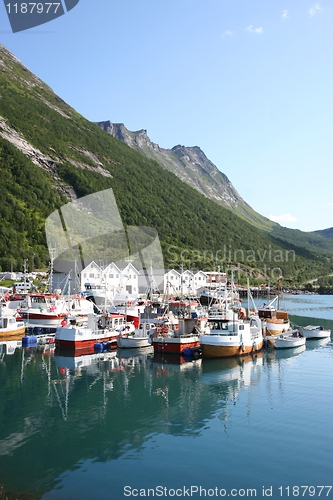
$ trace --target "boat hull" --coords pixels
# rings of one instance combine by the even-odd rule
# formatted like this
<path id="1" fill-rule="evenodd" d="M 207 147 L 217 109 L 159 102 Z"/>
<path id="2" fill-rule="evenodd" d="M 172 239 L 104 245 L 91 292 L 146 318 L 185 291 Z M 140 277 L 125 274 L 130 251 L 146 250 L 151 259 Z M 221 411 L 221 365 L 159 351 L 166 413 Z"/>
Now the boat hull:
<path id="1" fill-rule="evenodd" d="M 100 342 L 107 342 L 115 345 L 116 346 L 119 333 L 105 329 L 106 330 L 99 330 L 95 332 L 82 328 L 67 328 L 63 327 L 58 329 L 55 335 L 55 346 L 64 349 L 85 349 L 94 348 L 95 343 Z"/>
<path id="2" fill-rule="evenodd" d="M 59 326 L 64 319 L 69 315 L 67 314 L 58 314 L 56 315 L 40 313 L 33 313 L 25 312 L 21 311 L 21 315 L 22 319 L 32 325 L 55 326 Z"/>
<path id="3" fill-rule="evenodd" d="M 280 320 L 274 321 L 265 320 L 266 334 L 267 335 L 277 335 L 282 334 L 290 329 L 290 322 L 288 321 L 284 321 Z"/>
<path id="4" fill-rule="evenodd" d="M 302 336 L 308 339 L 320 339 L 329 338 L 331 335 L 331 330 L 329 329 L 322 329 L 319 327 L 305 327 L 301 329 L 301 332 Z"/>
<path id="5" fill-rule="evenodd" d="M 21 336 L 25 333 L 26 328 L 24 324 L 23 326 L 19 326 L 18 328 L 14 329 L 0 329 L 0 339 L 4 340 L 8 338 L 16 337 Z"/>
<path id="6" fill-rule="evenodd" d="M 184 337 L 156 337 L 152 339 L 153 341 L 152 343 L 154 348 L 154 352 L 158 353 L 173 354 L 181 354 L 185 349 L 189 348 L 191 349 L 200 346 L 200 342 L 198 336 L 188 336 Z"/>
<path id="7" fill-rule="evenodd" d="M 137 348 L 151 347 L 151 342 L 150 342 L 148 337 L 141 338 L 129 337 L 125 337 L 119 336 L 117 339 L 117 343 L 118 347 L 123 349 L 128 348 L 130 349 Z"/>
<path id="8" fill-rule="evenodd" d="M 300 347 L 305 345 L 306 341 L 305 337 L 295 337 L 287 336 L 283 338 L 277 338 L 275 342 L 275 345 L 276 349 L 282 349 L 295 348 Z"/>
<path id="9" fill-rule="evenodd" d="M 234 357 L 247 355 L 252 354 L 258 352 L 262 349 L 263 345 L 262 341 L 254 344 L 248 345 L 228 345 L 208 344 L 201 343 L 202 356 L 206 358 L 215 358 Z"/>

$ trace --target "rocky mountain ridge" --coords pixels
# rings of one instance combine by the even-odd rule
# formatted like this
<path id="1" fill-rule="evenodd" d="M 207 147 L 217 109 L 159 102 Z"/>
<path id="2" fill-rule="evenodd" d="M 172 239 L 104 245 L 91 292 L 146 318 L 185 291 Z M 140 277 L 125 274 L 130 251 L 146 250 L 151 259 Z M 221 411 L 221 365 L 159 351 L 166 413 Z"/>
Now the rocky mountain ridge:
<path id="1" fill-rule="evenodd" d="M 151 141 L 147 134 L 147 130 L 143 129 L 133 132 L 128 130 L 123 123 L 113 123 L 110 121 L 101 121 L 96 124 L 106 132 L 147 157 L 156 161 L 164 168 L 177 175 L 180 179 L 193 187 L 206 197 L 213 200 L 226 208 L 231 210 L 239 216 L 260 227 L 271 227 L 273 223 L 255 212 L 245 201 L 237 191 L 227 176 L 218 169 L 207 157 L 200 147 L 196 146 L 192 147 L 177 145 L 170 149 L 166 149 Z"/>

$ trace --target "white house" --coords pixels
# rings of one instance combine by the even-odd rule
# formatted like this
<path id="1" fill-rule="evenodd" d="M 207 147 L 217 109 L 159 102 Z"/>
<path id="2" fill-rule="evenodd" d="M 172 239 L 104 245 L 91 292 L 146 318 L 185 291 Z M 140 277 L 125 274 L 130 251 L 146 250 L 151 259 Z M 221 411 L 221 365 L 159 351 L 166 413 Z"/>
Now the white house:
<path id="1" fill-rule="evenodd" d="M 207 273 L 204 272 L 200 270 L 194 274 L 194 292 L 192 292 L 196 295 L 198 291 L 207 285 Z"/>
<path id="2" fill-rule="evenodd" d="M 102 273 L 102 277 L 103 283 L 104 284 L 106 285 L 106 289 L 112 291 L 114 295 L 119 292 L 121 280 L 121 271 L 116 264 L 112 263 L 110 263 L 107 267 L 103 269 Z"/>
<path id="3" fill-rule="evenodd" d="M 113 295 L 125 294 L 138 295 L 139 291 L 139 286 L 138 282 L 140 273 L 136 269 L 130 262 L 121 270 L 115 263 L 111 263 L 103 269 L 93 261 L 88 266 L 81 271 L 81 277 L 80 281 L 81 291 L 85 290 L 85 285 L 89 283 L 91 285 L 98 285 L 102 287 Z"/>
<path id="4" fill-rule="evenodd" d="M 193 295 L 196 293 L 194 285 L 194 273 L 188 270 L 186 270 L 182 272 L 181 277 L 181 295 L 186 296 Z"/>
<path id="5" fill-rule="evenodd" d="M 102 269 L 93 261 L 81 271 L 80 276 L 80 283 L 81 291 L 85 291 L 85 284 L 89 283 L 93 285 L 98 285 L 102 284 Z"/>
<path id="6" fill-rule="evenodd" d="M 179 272 L 173 269 L 170 270 L 164 274 L 164 288 L 163 292 L 172 295 L 180 294 L 181 288 L 181 276 Z"/>
<path id="7" fill-rule="evenodd" d="M 137 270 L 132 264 L 133 263 L 128 263 L 126 267 L 121 271 L 120 280 L 120 286 L 122 291 L 119 293 L 127 293 L 133 295 L 139 295 L 139 277 L 140 273 Z"/>

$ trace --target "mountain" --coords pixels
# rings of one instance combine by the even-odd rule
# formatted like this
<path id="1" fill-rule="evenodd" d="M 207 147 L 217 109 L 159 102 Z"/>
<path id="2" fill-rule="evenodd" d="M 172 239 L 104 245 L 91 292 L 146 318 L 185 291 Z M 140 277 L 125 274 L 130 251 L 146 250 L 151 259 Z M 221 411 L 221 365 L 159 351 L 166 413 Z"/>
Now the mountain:
<path id="1" fill-rule="evenodd" d="M 145 129 L 134 132 L 130 131 L 121 123 L 113 123 L 110 121 L 101 121 L 96 124 L 109 134 L 123 142 L 150 159 L 156 160 L 159 165 L 173 173 L 183 181 L 193 187 L 206 197 L 213 200 L 254 225 L 261 228 L 271 229 L 274 223 L 256 212 L 247 204 L 234 187 L 226 175 L 221 172 L 206 156 L 199 146 L 189 147 L 177 145 L 170 149 L 161 148 L 158 144 L 152 142 L 148 136 Z"/>
<path id="2" fill-rule="evenodd" d="M 256 227 L 215 201 L 211 200 L 164 168 L 154 159 L 149 158 L 111 135 L 107 134 L 96 124 L 88 121 L 53 92 L 51 88 L 34 75 L 12 54 L 0 45 L 0 172 L 1 192 L 0 215 L 0 265 L 3 270 L 21 270 L 27 258 L 29 271 L 33 262 L 36 267 L 47 266 L 50 258 L 46 242 L 45 219 L 57 209 L 77 198 L 112 188 L 124 227 L 145 226 L 155 228 L 160 239 L 166 266 L 178 268 L 182 262 L 190 269 L 212 269 L 220 266 L 222 271 L 236 270 L 238 281 L 246 281 L 245 272 L 255 279 L 277 278 L 281 273 L 292 282 L 299 283 L 333 272 L 332 253 L 327 246 L 320 249 L 318 245 L 302 245 L 302 237 L 298 236 L 297 243 L 283 241 L 283 234 L 273 235 Z M 320 242 L 330 243 L 328 239 L 316 236 Z M 101 260 L 106 250 L 101 247 Z"/>
<path id="3" fill-rule="evenodd" d="M 296 247 L 304 247 L 313 252 L 333 252 L 333 242 L 327 241 L 327 230 L 307 233 L 299 230 L 286 228 L 264 217 L 253 210 L 239 194 L 226 175 L 221 172 L 206 156 L 198 146 L 190 147 L 178 145 L 166 150 L 150 140 L 145 129 L 134 132 L 130 131 L 121 123 L 113 123 L 109 121 L 101 121 L 96 124 L 106 132 L 147 157 L 154 160 L 165 169 L 173 173 L 183 181 L 191 186 L 208 198 L 228 209 L 238 216 L 255 226 L 268 232 L 275 238 L 280 241 Z"/>
<path id="4" fill-rule="evenodd" d="M 322 236 L 329 239 L 333 238 L 333 228 L 328 228 L 328 229 L 313 231 L 314 234 L 320 236 Z"/>

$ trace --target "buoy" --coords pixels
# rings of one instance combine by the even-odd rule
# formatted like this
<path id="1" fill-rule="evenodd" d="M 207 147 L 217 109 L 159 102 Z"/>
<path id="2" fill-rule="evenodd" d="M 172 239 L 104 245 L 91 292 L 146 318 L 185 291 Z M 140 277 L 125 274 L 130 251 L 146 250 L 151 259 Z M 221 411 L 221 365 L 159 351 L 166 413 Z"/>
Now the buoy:
<path id="1" fill-rule="evenodd" d="M 66 368 L 62 367 L 59 369 L 59 371 L 61 375 L 65 375 L 66 373 Z"/>
<path id="2" fill-rule="evenodd" d="M 104 347 L 102 342 L 98 342 L 94 343 L 94 348 L 95 352 L 102 352 L 104 348 Z"/>
<path id="3" fill-rule="evenodd" d="M 67 320 L 63 319 L 61 322 L 61 326 L 63 326 L 63 327 L 67 325 Z"/>
<path id="4" fill-rule="evenodd" d="M 187 347 L 183 350 L 183 355 L 189 357 L 191 357 L 193 353 L 191 348 Z"/>

